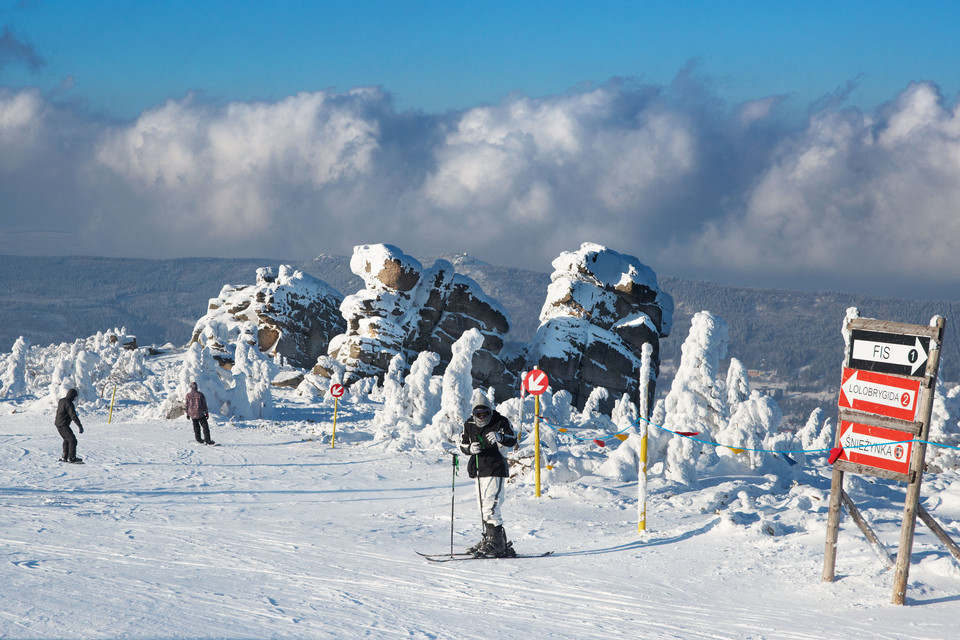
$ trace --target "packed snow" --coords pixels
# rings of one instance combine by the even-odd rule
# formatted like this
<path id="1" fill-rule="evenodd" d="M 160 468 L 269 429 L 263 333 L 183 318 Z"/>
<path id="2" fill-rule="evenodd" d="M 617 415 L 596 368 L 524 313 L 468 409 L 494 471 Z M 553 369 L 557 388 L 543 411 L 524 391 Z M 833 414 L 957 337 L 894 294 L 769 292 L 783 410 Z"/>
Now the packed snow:
<path id="1" fill-rule="evenodd" d="M 520 553 L 554 552 L 547 558 L 429 562 L 415 553 L 461 551 L 479 538 L 480 522 L 470 478 L 454 469 L 453 441 L 471 404 L 491 397 L 490 390 L 471 388 L 470 358 L 482 339 L 467 331 L 455 345 L 452 366 L 437 376 L 438 356 L 425 351 L 409 364 L 396 356 L 382 382 L 364 381 L 335 401 L 311 373 L 298 389 L 269 386 L 283 366 L 252 349 L 240 350 L 233 371 L 223 369 L 205 348 L 130 349 L 133 337 L 121 328 L 62 345 L 32 346 L 19 340 L 0 360 L 0 440 L 3 444 L 0 489 L 4 523 L 0 538 L 0 638 L 486 638 L 490 637 L 740 639 L 857 638 L 915 640 L 956 638 L 960 566 L 931 532 L 918 524 L 905 606 L 892 605 L 892 574 L 847 515 L 841 519 L 836 582 L 821 582 L 830 480 L 825 450 L 832 441 L 834 408 L 817 409 L 798 433 L 780 433 L 780 411 L 773 400 L 754 392 L 735 357 L 723 372 L 727 338 L 724 320 L 703 311 L 694 320 L 672 388 L 662 391 L 649 422 L 649 475 L 643 478 L 638 465 L 643 416 L 628 398 L 616 398 L 611 415 L 601 415 L 599 390 L 577 412 L 565 390 L 541 395 L 542 496 L 535 497 L 534 399 L 518 395 L 496 405 L 522 436 L 519 448 L 506 451 L 512 473 L 503 510 L 506 532 Z M 905 492 L 899 483 L 848 474 L 845 488 L 892 553 L 896 552 Z M 955 448 L 930 448 L 922 504 L 955 539 L 960 539 L 960 485 Z M 79 389 L 81 465 L 58 463 L 61 439 L 53 425 L 54 403 L 69 388 Z M 179 411 L 188 382 L 197 381 L 211 408 L 213 447 L 194 443 L 190 423 Z M 960 390 L 938 387 L 930 440 L 957 446 Z M 640 489 L 646 493 L 646 532 L 637 531 Z M 696 441 L 667 431 L 700 432 Z M 783 456 L 746 449 L 792 452 Z"/>

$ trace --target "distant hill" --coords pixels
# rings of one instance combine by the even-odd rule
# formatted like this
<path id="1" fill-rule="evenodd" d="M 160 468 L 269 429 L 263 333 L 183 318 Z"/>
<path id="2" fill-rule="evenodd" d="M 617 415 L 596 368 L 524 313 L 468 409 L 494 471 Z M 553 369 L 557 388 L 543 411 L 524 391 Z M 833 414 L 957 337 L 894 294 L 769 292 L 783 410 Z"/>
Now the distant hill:
<path id="1" fill-rule="evenodd" d="M 0 353 L 7 352 L 20 334 L 35 344 L 60 343 L 122 325 L 137 336 L 141 344 L 186 344 L 197 319 L 205 313 L 209 298 L 216 297 L 224 284 L 253 284 L 257 267 L 280 265 L 281 259 L 209 259 L 142 260 L 87 257 L 28 257 L 0 256 Z M 672 335 L 661 342 L 664 374 L 667 380 L 679 361 L 681 347 L 694 313 L 706 309 L 727 320 L 731 329 L 729 355 L 739 358 L 749 369 L 767 372 L 769 378 L 794 390 L 816 392 L 838 387 L 843 344 L 840 329 L 847 307 L 857 306 L 863 316 L 925 325 L 934 314 L 947 318 L 947 331 L 942 358 L 941 379 L 953 382 L 960 380 L 960 302 L 904 300 L 833 292 L 811 292 L 733 287 L 660 275 L 660 287 L 674 296 L 676 310 Z M 486 263 L 465 254 L 443 256 L 507 308 L 513 321 L 509 339 L 526 343 L 534 335 L 550 274 Z M 285 261 L 294 267 L 323 280 L 345 295 L 361 289 L 363 281 L 349 270 L 349 257 L 324 255 L 308 261 Z M 420 258 L 427 267 L 437 258 Z"/>

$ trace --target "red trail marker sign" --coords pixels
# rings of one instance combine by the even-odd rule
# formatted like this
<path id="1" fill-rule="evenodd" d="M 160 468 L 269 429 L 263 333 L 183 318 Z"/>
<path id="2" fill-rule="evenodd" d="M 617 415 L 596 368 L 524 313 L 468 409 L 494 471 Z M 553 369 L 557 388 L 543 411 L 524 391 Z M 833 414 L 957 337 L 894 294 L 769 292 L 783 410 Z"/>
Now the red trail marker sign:
<path id="1" fill-rule="evenodd" d="M 842 371 L 842 381 L 838 405 L 842 407 L 912 422 L 916 416 L 918 396 L 922 381 L 915 379 L 908 379 L 886 374 L 847 368 Z"/>
<path id="2" fill-rule="evenodd" d="M 840 425 L 838 443 L 844 450 L 839 459 L 876 468 L 883 469 L 897 473 L 909 474 L 910 468 L 913 435 L 908 432 L 857 423 L 841 419 Z"/>

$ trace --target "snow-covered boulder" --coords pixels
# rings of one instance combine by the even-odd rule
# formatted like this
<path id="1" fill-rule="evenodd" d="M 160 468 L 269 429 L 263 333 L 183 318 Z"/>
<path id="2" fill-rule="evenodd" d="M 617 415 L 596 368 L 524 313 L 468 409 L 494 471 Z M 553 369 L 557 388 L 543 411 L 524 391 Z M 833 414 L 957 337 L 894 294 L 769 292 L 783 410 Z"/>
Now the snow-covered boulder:
<path id="1" fill-rule="evenodd" d="M 615 399 L 626 393 L 638 405 L 643 344 L 652 345 L 654 374 L 659 368 L 659 340 L 668 335 L 672 326 L 673 298 L 659 289 L 655 272 L 632 256 L 620 254 L 598 244 L 583 243 L 578 251 L 563 253 L 552 263 L 554 270 L 540 317 L 540 325 L 530 347 L 530 363 L 547 372 L 553 387 L 570 391 L 574 406 L 582 409 L 594 388 L 603 387 L 611 392 L 602 409 L 609 412 Z"/>
<path id="2" fill-rule="evenodd" d="M 473 355 L 472 374 L 476 387 L 496 387 L 497 394 L 510 395 L 515 380 L 498 356 L 509 327 L 508 315 L 502 305 L 485 294 L 476 282 L 456 272 L 447 260 L 440 260 L 425 270 L 420 262 L 391 245 L 376 244 L 355 246 L 350 265 L 352 271 L 363 279 L 366 288 L 343 300 L 340 309 L 347 325 L 346 331 L 331 341 L 328 354 L 346 367 L 345 381 L 349 384 L 359 379 L 370 377 L 382 378 L 395 355 L 402 355 L 404 363 L 412 363 L 420 352 L 429 351 L 439 355 L 438 374 L 443 373 L 453 357 L 453 345 L 468 330 L 477 329 L 483 342 Z M 318 364 L 313 373 L 323 376 L 326 368 Z"/>
<path id="3" fill-rule="evenodd" d="M 338 311 L 342 296 L 325 282 L 282 264 L 276 273 L 269 267 L 257 269 L 255 285 L 224 286 L 218 297 L 210 300 L 208 312 L 196 322 L 191 341 L 208 349 L 222 365 L 233 366 L 237 342 L 244 333 L 254 342 L 262 353 L 274 358 L 284 359 L 292 365 L 306 369 L 312 367 L 319 356 L 324 354 L 331 337 L 342 332 L 346 326 Z"/>

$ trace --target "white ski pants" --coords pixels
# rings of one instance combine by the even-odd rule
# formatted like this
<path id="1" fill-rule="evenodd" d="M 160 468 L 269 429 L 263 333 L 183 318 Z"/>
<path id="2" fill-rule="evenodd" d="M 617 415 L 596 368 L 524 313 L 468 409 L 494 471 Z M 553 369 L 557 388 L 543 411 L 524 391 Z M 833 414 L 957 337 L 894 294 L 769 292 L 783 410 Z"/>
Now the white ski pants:
<path id="1" fill-rule="evenodd" d="M 494 526 L 500 526 L 504 523 L 500 512 L 500 508 L 504 495 L 504 484 L 505 478 L 501 477 L 478 477 L 476 480 L 478 502 L 483 521 Z"/>

